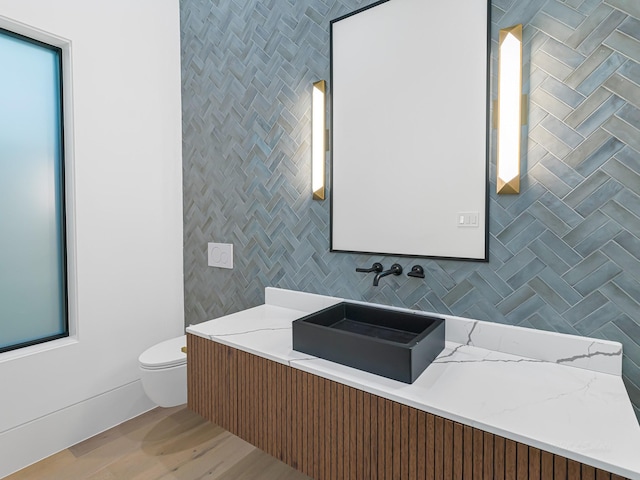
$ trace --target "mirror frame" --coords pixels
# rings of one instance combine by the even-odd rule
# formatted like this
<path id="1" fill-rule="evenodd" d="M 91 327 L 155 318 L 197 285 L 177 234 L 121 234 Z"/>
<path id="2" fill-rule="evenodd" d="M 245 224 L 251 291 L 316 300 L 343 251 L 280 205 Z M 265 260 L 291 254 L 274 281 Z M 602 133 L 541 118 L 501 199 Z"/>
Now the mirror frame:
<path id="1" fill-rule="evenodd" d="M 331 127 L 329 135 L 331 149 L 330 168 L 330 252 L 372 255 L 378 255 L 402 257 L 475 262 L 489 262 L 489 242 L 490 238 L 489 225 L 490 177 L 490 146 L 492 122 L 491 117 L 491 18 L 491 0 L 486 0 L 487 17 L 486 34 L 486 57 L 485 66 L 486 70 L 485 119 L 485 150 L 484 213 L 484 253 L 483 258 L 477 258 L 399 253 L 395 252 L 384 252 L 335 249 L 334 244 L 334 210 L 335 206 L 334 197 L 334 134 L 333 123 L 334 101 L 333 95 L 334 83 L 334 27 L 335 23 L 386 3 L 391 0 L 380 0 L 336 18 L 330 21 L 330 77 L 329 102 L 331 117 Z"/>

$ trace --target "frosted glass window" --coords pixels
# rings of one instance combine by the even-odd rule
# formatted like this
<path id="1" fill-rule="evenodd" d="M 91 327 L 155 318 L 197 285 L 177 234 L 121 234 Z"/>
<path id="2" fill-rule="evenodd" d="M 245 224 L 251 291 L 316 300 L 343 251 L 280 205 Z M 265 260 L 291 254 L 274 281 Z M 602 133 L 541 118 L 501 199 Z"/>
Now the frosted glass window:
<path id="1" fill-rule="evenodd" d="M 64 200 L 64 171 L 62 118 L 62 51 L 58 48 L 0 29 L 0 352 L 68 336 Z"/>

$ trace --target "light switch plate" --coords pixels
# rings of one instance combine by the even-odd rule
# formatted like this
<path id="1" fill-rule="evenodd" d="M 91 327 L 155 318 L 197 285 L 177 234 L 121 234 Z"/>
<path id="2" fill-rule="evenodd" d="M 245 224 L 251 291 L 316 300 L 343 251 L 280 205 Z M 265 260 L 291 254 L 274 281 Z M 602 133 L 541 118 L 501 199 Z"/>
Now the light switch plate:
<path id="1" fill-rule="evenodd" d="M 479 227 L 479 212 L 459 212 L 457 215 L 457 227 Z"/>
<path id="2" fill-rule="evenodd" d="M 233 269 L 233 244 L 217 243 L 208 243 L 208 266 L 230 269 Z"/>

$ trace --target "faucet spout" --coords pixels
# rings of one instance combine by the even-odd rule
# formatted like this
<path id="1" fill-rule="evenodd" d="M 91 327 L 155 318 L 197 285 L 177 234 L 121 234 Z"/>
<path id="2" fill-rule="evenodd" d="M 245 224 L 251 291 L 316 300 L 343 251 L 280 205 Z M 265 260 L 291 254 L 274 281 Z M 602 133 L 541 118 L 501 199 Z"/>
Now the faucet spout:
<path id="1" fill-rule="evenodd" d="M 373 282 L 373 286 L 378 286 L 379 282 L 380 279 L 384 277 L 392 274 L 397 276 L 402 274 L 403 269 L 400 265 L 396 263 L 397 264 L 393 264 L 389 270 L 378 272 L 375 276 Z"/>

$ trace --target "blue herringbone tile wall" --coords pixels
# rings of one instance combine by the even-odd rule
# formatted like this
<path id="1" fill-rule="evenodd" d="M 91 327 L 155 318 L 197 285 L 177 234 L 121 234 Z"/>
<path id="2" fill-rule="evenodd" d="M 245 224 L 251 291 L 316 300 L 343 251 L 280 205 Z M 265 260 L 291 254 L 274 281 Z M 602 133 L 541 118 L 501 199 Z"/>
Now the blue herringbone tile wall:
<path id="1" fill-rule="evenodd" d="M 492 5 L 493 71 L 494 75 L 497 29 L 517 23 L 525 23 L 526 89 L 530 96 L 527 148 L 520 196 L 496 196 L 491 184 L 490 213 L 490 263 L 476 263 L 388 258 L 329 252 L 329 202 L 313 202 L 310 193 L 310 98 L 312 81 L 329 78 L 329 20 L 372 2 L 351 0 L 243 0 L 181 0 L 184 156 L 185 280 L 186 322 L 196 323 L 262 303 L 264 286 L 275 286 L 620 341 L 624 344 L 623 378 L 636 408 L 640 406 L 640 4 L 635 0 L 494 0 Z M 370 276 L 355 273 L 355 266 L 368 266 L 375 260 L 387 266 L 397 260 L 406 268 L 423 263 L 428 277 L 422 281 L 404 276 L 384 279 L 380 287 L 373 287 Z M 212 240 L 235 244 L 234 270 L 207 268 L 206 244 Z M 491 149 L 491 175 L 495 175 L 495 148 Z"/>

